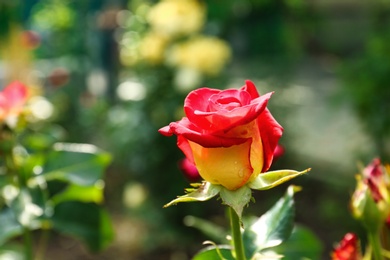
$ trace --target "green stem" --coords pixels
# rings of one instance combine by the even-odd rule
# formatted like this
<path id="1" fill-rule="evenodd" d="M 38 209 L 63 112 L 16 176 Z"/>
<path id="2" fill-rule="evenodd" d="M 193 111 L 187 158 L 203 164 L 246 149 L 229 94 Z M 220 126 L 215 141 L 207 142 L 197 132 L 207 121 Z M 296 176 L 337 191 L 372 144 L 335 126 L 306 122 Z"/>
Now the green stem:
<path id="1" fill-rule="evenodd" d="M 370 243 L 372 250 L 373 260 L 382 260 L 384 259 L 381 252 L 382 252 L 382 249 L 379 237 L 377 233 L 375 233 L 369 232 L 368 237 L 368 239 Z"/>
<path id="2" fill-rule="evenodd" d="M 229 212 L 231 228 L 233 244 L 234 251 L 236 258 L 236 260 L 246 260 L 246 259 L 243 242 L 241 231 L 241 227 L 239 218 L 233 208 L 229 207 Z"/>
<path id="3" fill-rule="evenodd" d="M 26 227 L 24 227 L 23 237 L 24 239 L 25 255 L 25 259 L 28 260 L 33 260 L 33 256 L 32 243 L 31 234 L 30 230 Z"/>

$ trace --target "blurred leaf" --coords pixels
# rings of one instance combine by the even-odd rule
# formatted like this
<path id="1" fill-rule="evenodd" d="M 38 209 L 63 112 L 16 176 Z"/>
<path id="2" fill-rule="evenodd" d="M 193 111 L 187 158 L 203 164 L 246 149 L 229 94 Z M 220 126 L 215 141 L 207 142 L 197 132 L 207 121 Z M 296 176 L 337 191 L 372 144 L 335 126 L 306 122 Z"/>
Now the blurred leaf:
<path id="1" fill-rule="evenodd" d="M 44 209 L 35 203 L 34 204 L 33 198 L 30 192 L 27 188 L 22 188 L 16 197 L 12 202 L 10 207 L 15 214 L 17 221 L 23 226 L 27 227 L 31 229 L 35 229 L 40 227 L 40 223 L 39 217 L 43 215 Z"/>
<path id="2" fill-rule="evenodd" d="M 274 247 L 280 244 L 289 237 L 293 229 L 295 213 L 293 195 L 299 188 L 295 186 L 289 186 L 285 196 L 278 200 L 276 204 L 248 228 L 243 233 L 244 244 L 246 245 L 246 254 L 250 259 L 255 254 L 267 248 Z"/>
<path id="3" fill-rule="evenodd" d="M 71 182 L 77 185 L 86 186 L 93 185 L 97 181 L 101 179 L 106 168 L 112 159 L 108 153 L 103 152 L 93 145 L 85 144 L 73 144 L 57 143 L 55 146 L 55 150 L 48 154 L 46 162 L 44 166 L 43 175 L 47 180 L 59 180 Z"/>
<path id="4" fill-rule="evenodd" d="M 113 239 L 114 235 L 111 222 L 108 214 L 104 209 L 93 203 L 85 203 L 73 201 L 71 202 L 64 202 L 55 206 L 54 213 L 52 220 L 54 229 L 60 232 L 77 238 L 83 241 L 87 245 L 90 250 L 95 252 L 104 249 Z"/>
<path id="5" fill-rule="evenodd" d="M 38 132 L 28 132 L 23 136 L 22 141 L 25 146 L 29 149 L 38 150 L 48 149 L 49 148 L 57 142 L 63 140 L 65 135 L 64 131 L 61 127 L 54 125 L 49 125 L 51 126 L 47 126 L 43 129 L 35 130 Z"/>
<path id="6" fill-rule="evenodd" d="M 0 259 L 7 260 L 25 260 L 24 252 L 23 254 L 24 248 L 20 245 L 9 245 L 5 246 L 0 246 Z"/>
<path id="7" fill-rule="evenodd" d="M 19 224 L 13 212 L 10 208 L 3 208 L 0 212 L 0 245 L 4 244 L 7 240 L 11 238 L 19 235 L 22 234 L 23 230 L 22 226 Z M 0 251 L 0 257 L 1 255 L 1 249 Z M 1 256 L 0 259 L 2 259 Z"/>
<path id="8" fill-rule="evenodd" d="M 190 189 L 191 192 L 185 195 L 179 197 L 173 200 L 164 206 L 164 207 L 168 207 L 176 204 L 182 202 L 183 202 L 206 201 L 217 195 L 220 191 L 222 187 L 218 185 L 214 185 L 208 182 L 204 182 L 196 189 Z"/>
<path id="9" fill-rule="evenodd" d="M 222 227 L 217 225 L 210 221 L 192 216 L 186 216 L 184 220 L 184 222 L 187 226 L 192 227 L 197 229 L 214 241 L 221 242 L 225 241 L 226 240 L 226 236 L 228 232 L 223 228 Z"/>
<path id="10" fill-rule="evenodd" d="M 233 191 L 225 189 L 226 188 L 221 188 L 220 196 L 223 201 L 223 203 L 229 206 L 234 209 L 238 216 L 241 222 L 241 217 L 243 209 L 250 201 L 252 197 L 252 192 L 250 188 L 246 186 L 245 186 Z"/>
<path id="11" fill-rule="evenodd" d="M 8 184 L 8 180 L 7 176 L 3 175 L 0 175 L 0 188 Z"/>
<path id="12" fill-rule="evenodd" d="M 303 226 L 297 225 L 294 228 L 290 237 L 280 245 L 270 250 L 275 252 L 284 256 L 283 259 L 285 260 L 308 259 L 320 259 L 322 254 L 323 246 L 321 242 L 313 232 L 309 229 Z"/>
<path id="13" fill-rule="evenodd" d="M 251 189 L 262 190 L 266 190 L 272 188 L 292 179 L 299 176 L 304 174 L 311 170 L 310 168 L 300 172 L 292 170 L 286 170 L 272 171 L 259 174 L 252 182 L 248 183 L 248 185 Z"/>
<path id="14" fill-rule="evenodd" d="M 232 255 L 230 246 L 223 245 L 219 245 L 217 249 L 216 246 L 211 246 L 201 251 L 192 258 L 194 260 L 234 260 L 234 258 Z M 222 256 L 223 258 L 220 257 Z"/>
<path id="15" fill-rule="evenodd" d="M 56 204 L 58 204 L 65 201 L 70 201 L 93 202 L 98 204 L 103 201 L 103 186 L 104 188 L 103 181 L 100 186 L 99 183 L 98 183 L 92 186 L 87 186 L 69 185 L 64 191 L 60 193 L 55 195 L 52 199 L 52 201 Z"/>
<path id="16" fill-rule="evenodd" d="M 43 155 L 38 153 L 36 154 L 31 154 L 25 158 L 20 170 L 21 177 L 27 182 L 31 177 L 42 172 L 42 166 L 44 163 L 44 159 L 45 159 Z"/>

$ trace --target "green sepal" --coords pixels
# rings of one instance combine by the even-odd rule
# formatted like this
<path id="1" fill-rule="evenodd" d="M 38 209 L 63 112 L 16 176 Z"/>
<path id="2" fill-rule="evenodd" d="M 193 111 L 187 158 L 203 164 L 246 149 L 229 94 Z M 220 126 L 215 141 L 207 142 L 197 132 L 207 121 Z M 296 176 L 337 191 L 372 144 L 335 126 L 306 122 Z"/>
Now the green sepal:
<path id="1" fill-rule="evenodd" d="M 204 182 L 196 189 L 187 189 L 188 194 L 179 197 L 164 205 L 164 208 L 174 205 L 181 202 L 207 201 L 217 195 L 220 191 L 222 187 L 218 185 L 214 185 L 208 182 Z"/>
<path id="2" fill-rule="evenodd" d="M 374 234 L 378 233 L 383 224 L 385 220 L 387 215 L 384 215 L 380 210 L 377 203 L 374 200 L 368 186 L 364 185 L 361 189 L 354 193 L 358 195 L 352 196 L 352 201 L 351 205 L 353 216 L 362 223 L 368 232 Z"/>
<path id="3" fill-rule="evenodd" d="M 285 170 L 271 171 L 259 174 L 255 179 L 247 184 L 248 187 L 252 189 L 259 190 L 265 190 L 270 189 L 279 185 L 294 178 L 302 175 L 306 173 L 312 169 L 310 168 L 300 172 L 293 170 Z"/>
<path id="4" fill-rule="evenodd" d="M 241 221 L 242 212 L 244 207 L 249 203 L 252 197 L 252 192 L 250 188 L 246 186 L 242 186 L 242 187 L 236 190 L 232 191 L 225 188 L 221 188 L 220 194 L 221 200 L 222 198 L 223 203 L 229 206 L 234 209 L 240 220 Z"/>
<path id="5" fill-rule="evenodd" d="M 294 224 L 294 218 L 295 212 L 293 195 L 301 188 L 291 185 L 287 190 L 286 194 L 280 199 L 279 199 L 275 205 L 257 220 L 248 228 L 246 228 L 243 234 L 244 243 L 246 246 L 246 254 L 250 258 L 265 249 L 274 247 L 279 245 L 284 241 L 289 238 L 292 232 Z"/>

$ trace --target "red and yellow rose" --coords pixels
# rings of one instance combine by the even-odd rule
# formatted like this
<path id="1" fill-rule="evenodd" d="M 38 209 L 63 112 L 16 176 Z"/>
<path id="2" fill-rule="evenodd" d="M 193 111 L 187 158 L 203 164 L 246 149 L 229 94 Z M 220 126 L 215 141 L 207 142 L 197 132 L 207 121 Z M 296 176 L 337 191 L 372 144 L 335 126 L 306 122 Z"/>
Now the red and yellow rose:
<path id="1" fill-rule="evenodd" d="M 282 134 L 283 129 L 273 117 L 266 107 L 272 93 L 268 93 L 260 96 L 254 84 L 247 80 L 245 85 L 239 89 L 222 90 L 206 88 L 200 88 L 189 93 L 185 100 L 184 109 L 186 116 L 179 121 L 171 123 L 158 131 L 162 134 L 168 136 L 177 135 L 177 143 L 179 147 L 190 161 L 195 164 L 202 178 L 213 184 L 219 184 L 230 190 L 236 190 L 255 178 L 261 173 L 267 171 L 270 167 L 273 159 L 274 151 Z"/>

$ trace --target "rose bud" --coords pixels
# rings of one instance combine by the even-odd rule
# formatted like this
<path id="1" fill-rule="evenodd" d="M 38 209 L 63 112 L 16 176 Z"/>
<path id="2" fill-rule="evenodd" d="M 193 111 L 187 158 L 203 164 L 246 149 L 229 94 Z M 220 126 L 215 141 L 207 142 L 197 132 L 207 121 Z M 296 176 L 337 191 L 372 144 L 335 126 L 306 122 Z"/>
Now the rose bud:
<path id="1" fill-rule="evenodd" d="M 197 182 L 201 180 L 201 175 L 200 177 L 199 172 L 194 164 L 190 162 L 187 158 L 183 158 L 185 159 L 180 160 L 178 164 L 179 168 L 182 172 L 186 179 L 192 183 L 193 183 Z"/>
<path id="2" fill-rule="evenodd" d="M 355 234 L 351 233 L 347 233 L 339 244 L 337 245 L 332 254 L 332 260 L 358 260 L 362 259 L 362 257 L 360 251 L 359 241 L 357 236 Z"/>
<path id="3" fill-rule="evenodd" d="M 285 151 L 284 147 L 278 144 L 275 148 L 274 153 L 274 159 L 273 159 L 274 161 L 278 159 L 282 156 L 283 156 L 283 155 Z"/>
<path id="4" fill-rule="evenodd" d="M 247 81 L 245 85 L 239 89 L 232 89 L 222 90 L 206 88 L 197 89 L 189 93 L 185 100 L 184 109 L 186 116 L 179 121 L 173 122 L 158 131 L 165 136 L 177 135 L 177 145 L 191 162 L 195 164 L 202 178 L 213 184 L 221 185 L 230 190 L 236 190 L 255 178 L 261 173 L 268 171 L 273 159 L 274 151 L 281 136 L 283 129 L 277 122 L 266 107 L 272 93 L 259 96 L 255 86 L 251 81 Z"/>

